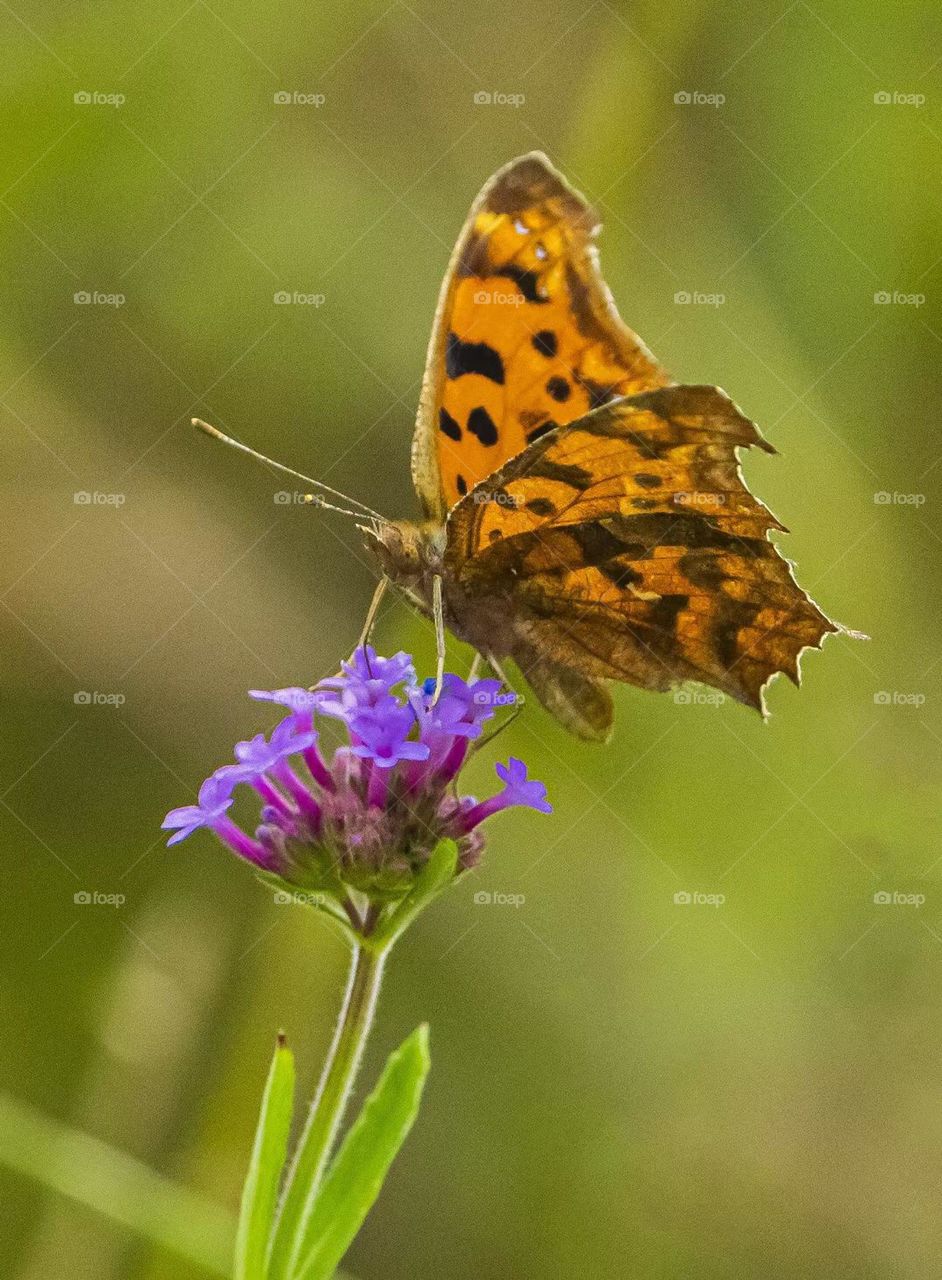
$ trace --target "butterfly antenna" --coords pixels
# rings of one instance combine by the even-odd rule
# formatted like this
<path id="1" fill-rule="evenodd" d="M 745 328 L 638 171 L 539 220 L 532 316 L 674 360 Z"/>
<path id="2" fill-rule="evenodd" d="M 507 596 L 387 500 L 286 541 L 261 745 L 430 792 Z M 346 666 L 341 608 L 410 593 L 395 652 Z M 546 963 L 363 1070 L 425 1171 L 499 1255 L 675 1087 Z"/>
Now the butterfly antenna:
<path id="1" fill-rule="evenodd" d="M 201 419 L 192 418 L 192 424 L 210 436 L 252 457 L 269 466 L 303 481 L 332 496 L 357 507 L 359 511 L 351 511 L 347 508 L 333 506 L 318 494 L 310 495 L 312 502 L 323 508 L 337 511 L 359 518 L 365 515 L 384 524 L 389 522 L 386 518 L 359 500 L 351 498 L 323 482 L 314 479 L 272 459 L 238 440 L 225 434 Z"/>

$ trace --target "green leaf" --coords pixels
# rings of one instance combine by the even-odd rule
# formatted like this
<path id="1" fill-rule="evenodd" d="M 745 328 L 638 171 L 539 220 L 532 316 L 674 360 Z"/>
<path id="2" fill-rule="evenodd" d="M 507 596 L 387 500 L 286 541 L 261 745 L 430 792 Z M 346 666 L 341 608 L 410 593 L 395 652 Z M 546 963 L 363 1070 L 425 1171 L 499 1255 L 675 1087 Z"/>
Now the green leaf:
<path id="1" fill-rule="evenodd" d="M 264 1280 L 267 1248 L 276 1205 L 281 1175 L 285 1162 L 293 1110 L 295 1075 L 293 1056 L 280 1034 L 263 1095 L 251 1158 L 244 1185 L 235 1248 L 234 1280 Z"/>
<path id="2" fill-rule="evenodd" d="M 458 850 L 455 841 L 446 839 L 439 842 L 417 877 L 415 883 L 392 915 L 367 941 L 375 948 L 384 948 L 391 945 L 411 924 L 421 911 L 453 881 L 457 866 Z"/>
<path id="3" fill-rule="evenodd" d="M 0 1163 L 91 1209 L 214 1276 L 230 1278 L 234 1223 L 228 1211 L 153 1172 L 139 1161 L 93 1137 L 50 1118 L 7 1095 L 0 1095 Z"/>
<path id="4" fill-rule="evenodd" d="M 379 1081 L 344 1140 L 325 1177 L 314 1206 L 294 1280 L 329 1280 L 379 1194 L 389 1169 L 410 1130 L 418 1112 L 425 1080 L 430 1066 L 427 1025 L 422 1024 L 390 1056 Z"/>

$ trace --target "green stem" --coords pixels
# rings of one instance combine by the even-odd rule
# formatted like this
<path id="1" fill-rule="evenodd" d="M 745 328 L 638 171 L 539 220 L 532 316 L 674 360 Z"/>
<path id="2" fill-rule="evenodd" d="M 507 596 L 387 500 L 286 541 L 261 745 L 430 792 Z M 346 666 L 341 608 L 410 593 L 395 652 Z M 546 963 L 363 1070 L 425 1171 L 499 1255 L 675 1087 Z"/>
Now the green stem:
<path id="1" fill-rule="evenodd" d="M 372 1023 L 388 947 L 375 948 L 359 943 L 354 946 L 347 988 L 334 1037 L 314 1100 L 290 1168 L 271 1251 L 268 1272 L 269 1280 L 289 1280 L 297 1263 L 316 1194 L 340 1126 Z"/>

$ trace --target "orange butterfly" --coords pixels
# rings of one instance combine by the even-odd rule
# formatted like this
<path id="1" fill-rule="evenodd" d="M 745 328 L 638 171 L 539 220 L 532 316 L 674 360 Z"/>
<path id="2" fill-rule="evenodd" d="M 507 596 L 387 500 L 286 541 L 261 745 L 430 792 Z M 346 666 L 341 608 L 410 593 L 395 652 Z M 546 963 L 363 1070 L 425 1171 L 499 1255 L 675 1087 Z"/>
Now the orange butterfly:
<path id="1" fill-rule="evenodd" d="M 442 674 L 445 627 L 474 647 L 500 674 L 502 659 L 513 658 L 541 703 L 565 726 L 582 738 L 606 740 L 613 724 L 611 679 L 661 691 L 686 680 L 700 681 L 764 712 L 763 688 L 780 671 L 799 683 L 799 654 L 842 628 L 829 620 L 795 583 L 789 565 L 767 538 L 769 529 L 784 529 L 744 485 L 735 450 L 753 445 L 775 452 L 718 387 L 675 385 L 637 336 L 621 320 L 600 272 L 594 241 L 599 223 L 587 203 L 538 152 L 500 168 L 474 201 L 444 279 L 428 354 L 412 454 L 412 475 L 424 516 L 420 523 L 373 518 L 363 532 L 384 573 L 363 634 L 367 634 L 386 584 L 392 583 L 436 623 Z"/>

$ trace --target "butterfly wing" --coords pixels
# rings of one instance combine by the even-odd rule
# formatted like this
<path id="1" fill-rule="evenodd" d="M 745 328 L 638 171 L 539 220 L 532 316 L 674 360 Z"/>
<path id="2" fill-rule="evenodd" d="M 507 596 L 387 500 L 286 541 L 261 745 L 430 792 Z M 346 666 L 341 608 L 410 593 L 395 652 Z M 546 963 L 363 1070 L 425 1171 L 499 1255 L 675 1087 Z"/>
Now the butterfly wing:
<path id="1" fill-rule="evenodd" d="M 621 320 L 599 270 L 594 240 L 599 222 L 583 197 L 572 189 L 540 152 L 513 160 L 490 179 L 474 202 L 455 249 L 443 284 L 429 348 L 412 453 L 413 480 L 426 517 L 441 520 L 462 495 L 541 435 L 616 397 L 662 386 L 669 380 L 640 340 Z"/>
<path id="2" fill-rule="evenodd" d="M 744 486 L 735 450 L 744 445 L 775 452 L 723 392 L 712 387 L 674 385 L 616 401 L 541 437 L 457 504 L 448 517 L 445 569 L 452 611 L 486 653 L 489 639 L 515 658 L 550 710 L 584 736 L 605 737 L 604 713 L 595 708 L 596 727 L 579 725 L 578 706 L 568 705 L 562 672 L 575 673 L 582 681 L 618 680 L 659 691 L 686 680 L 698 680 L 764 712 L 763 687 L 779 671 L 798 683 L 800 651 L 838 630 L 796 584 L 789 564 L 768 539 L 768 530 L 784 528 Z"/>

